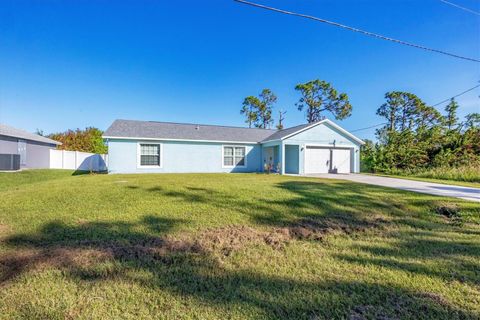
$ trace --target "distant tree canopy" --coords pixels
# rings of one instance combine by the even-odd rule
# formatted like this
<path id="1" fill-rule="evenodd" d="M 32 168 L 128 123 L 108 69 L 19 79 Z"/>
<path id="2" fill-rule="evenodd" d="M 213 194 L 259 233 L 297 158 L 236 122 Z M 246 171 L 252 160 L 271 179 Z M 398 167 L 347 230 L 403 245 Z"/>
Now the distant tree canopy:
<path id="1" fill-rule="evenodd" d="M 306 109 L 306 119 L 308 123 L 315 122 L 324 119 L 324 112 L 327 111 L 331 113 L 337 120 L 345 119 L 351 115 L 352 107 L 349 101 L 348 95 L 344 93 L 339 94 L 335 88 L 329 83 L 325 81 L 316 79 L 302 84 L 298 84 L 295 86 L 295 90 L 300 91 L 301 97 L 296 105 L 299 111 Z"/>
<path id="2" fill-rule="evenodd" d="M 464 122 L 459 122 L 457 115 L 458 104 L 453 98 L 445 108 L 445 115 L 441 113 L 433 107 L 427 105 L 418 97 L 412 93 L 393 91 L 385 95 L 386 102 L 378 108 L 377 114 L 386 120 L 385 126 L 377 130 L 376 134 L 378 142 L 367 141 L 362 150 L 362 165 L 364 170 L 369 171 L 390 173 L 400 171 L 418 171 L 425 169 L 448 166 L 455 167 L 466 165 L 480 166 L 480 116 L 477 112 L 466 116 Z"/>
<path id="3" fill-rule="evenodd" d="M 240 113 L 245 115 L 246 119 L 245 122 L 249 124 L 249 128 L 253 126 L 259 128 L 269 128 L 273 122 L 272 113 L 272 106 L 276 103 L 277 99 L 276 95 L 269 89 L 263 89 L 259 96 L 260 97 L 253 96 L 249 96 L 244 99 L 242 108 Z"/>
<path id="4" fill-rule="evenodd" d="M 104 154 L 108 152 L 107 147 L 104 142 L 102 136 L 103 132 L 97 128 L 92 127 L 88 127 L 83 130 L 79 129 L 73 130 L 68 130 L 64 132 L 52 134 L 48 135 L 49 138 L 60 142 L 63 144 L 59 146 L 58 145 L 58 149 L 75 151 L 79 151 Z"/>
<path id="5" fill-rule="evenodd" d="M 338 93 L 336 89 L 329 83 L 325 81 L 316 79 L 305 83 L 295 85 L 295 90 L 300 92 L 301 96 L 296 105 L 299 111 L 305 110 L 307 123 L 311 123 L 323 120 L 325 112 L 329 112 L 338 120 L 345 119 L 351 115 L 352 109 L 347 93 Z M 245 122 L 248 123 L 249 129 L 253 126 L 259 128 L 270 128 L 274 121 L 272 117 L 273 106 L 277 101 L 277 96 L 269 89 L 263 89 L 259 96 L 249 96 L 244 99 L 240 113 L 245 116 Z M 283 123 L 286 112 L 279 111 L 279 119 L 276 128 L 281 131 L 284 127 Z"/>

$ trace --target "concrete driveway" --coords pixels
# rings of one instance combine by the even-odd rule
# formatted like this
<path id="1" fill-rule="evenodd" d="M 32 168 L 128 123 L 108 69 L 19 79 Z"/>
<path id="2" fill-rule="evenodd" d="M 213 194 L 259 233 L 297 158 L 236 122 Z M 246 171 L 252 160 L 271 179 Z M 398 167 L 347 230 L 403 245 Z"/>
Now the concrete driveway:
<path id="1" fill-rule="evenodd" d="M 466 187 L 442 184 L 427 182 L 378 176 L 359 174 L 312 174 L 307 176 L 322 178 L 345 180 L 361 183 L 393 188 L 410 191 L 441 196 L 454 197 L 472 201 L 480 202 L 480 188 Z"/>

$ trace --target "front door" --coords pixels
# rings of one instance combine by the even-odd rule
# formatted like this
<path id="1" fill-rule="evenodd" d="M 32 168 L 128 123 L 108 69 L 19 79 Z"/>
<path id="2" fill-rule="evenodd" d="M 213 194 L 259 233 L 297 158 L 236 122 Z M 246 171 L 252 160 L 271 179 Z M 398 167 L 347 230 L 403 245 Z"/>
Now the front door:
<path id="1" fill-rule="evenodd" d="M 264 148 L 264 164 L 265 164 L 269 165 L 273 167 L 274 165 L 274 148 L 272 147 L 266 147 L 268 148 Z"/>
<path id="2" fill-rule="evenodd" d="M 27 154 L 27 144 L 25 140 L 18 140 L 18 153 L 20 156 L 20 164 L 21 166 L 25 166 L 26 164 L 27 158 L 26 160 Z"/>

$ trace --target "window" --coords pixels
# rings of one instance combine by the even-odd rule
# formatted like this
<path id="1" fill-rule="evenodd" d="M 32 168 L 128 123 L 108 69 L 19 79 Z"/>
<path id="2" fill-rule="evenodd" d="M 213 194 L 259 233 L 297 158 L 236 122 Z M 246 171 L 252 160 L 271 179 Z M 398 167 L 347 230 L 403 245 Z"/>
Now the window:
<path id="1" fill-rule="evenodd" d="M 160 166 L 160 153 L 161 145 L 159 144 L 141 144 L 139 145 L 140 153 L 140 166 Z"/>
<path id="2" fill-rule="evenodd" d="M 224 146 L 223 149 L 223 165 L 224 167 L 245 166 L 245 160 L 246 148 L 243 146 L 235 147 L 237 146 Z"/>

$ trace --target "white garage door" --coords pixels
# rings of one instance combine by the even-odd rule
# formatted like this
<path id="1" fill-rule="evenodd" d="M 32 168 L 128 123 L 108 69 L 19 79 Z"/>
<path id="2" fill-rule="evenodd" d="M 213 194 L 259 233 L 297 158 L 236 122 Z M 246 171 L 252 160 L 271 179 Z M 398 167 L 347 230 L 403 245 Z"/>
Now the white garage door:
<path id="1" fill-rule="evenodd" d="M 333 149 L 333 153 L 332 158 L 333 156 L 332 169 L 334 170 L 336 169 L 338 173 L 350 173 L 351 171 L 350 152 L 351 154 L 350 149 Z"/>
<path id="2" fill-rule="evenodd" d="M 329 173 L 330 153 L 330 149 L 325 148 L 307 147 L 305 155 L 305 173 Z"/>
<path id="3" fill-rule="evenodd" d="M 351 171 L 350 153 L 351 153 L 350 149 L 325 148 L 317 147 L 307 147 L 305 155 L 305 174 L 318 173 L 327 173 L 331 170 L 335 171 L 339 173 L 350 173 Z"/>

